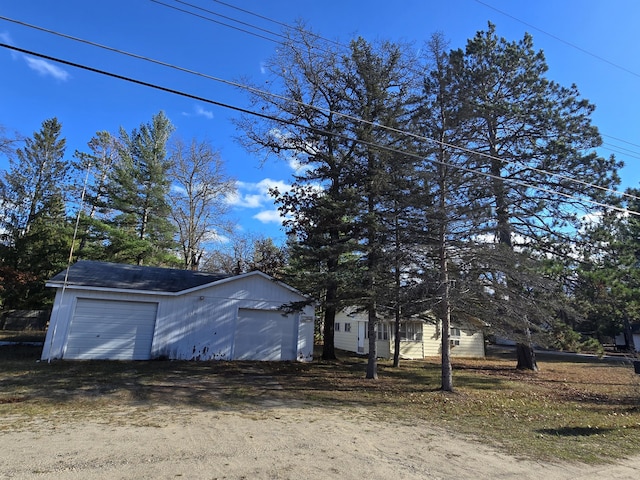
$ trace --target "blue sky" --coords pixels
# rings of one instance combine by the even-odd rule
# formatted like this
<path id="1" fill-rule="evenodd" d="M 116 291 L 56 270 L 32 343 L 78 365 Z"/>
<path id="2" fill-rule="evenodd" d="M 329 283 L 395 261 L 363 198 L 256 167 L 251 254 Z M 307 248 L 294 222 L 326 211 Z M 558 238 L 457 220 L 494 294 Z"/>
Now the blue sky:
<path id="1" fill-rule="evenodd" d="M 640 3 L 635 0 L 510 0 L 398 0 L 394 2 L 375 0 L 274 0 L 270 1 L 226 0 L 228 4 L 289 25 L 299 18 L 324 37 L 345 42 L 357 34 L 370 40 L 383 39 L 411 42 L 418 48 L 437 30 L 449 39 L 451 48 L 463 48 L 467 39 L 493 21 L 499 35 L 513 41 L 521 38 L 526 31 L 533 35 L 535 48 L 544 50 L 550 68 L 549 77 L 563 85 L 577 84 L 583 96 L 597 106 L 593 121 L 599 127 L 605 142 L 600 154 L 614 154 L 626 164 L 621 174 L 624 187 L 640 187 L 640 94 L 640 56 L 637 52 L 640 41 Z M 258 159 L 243 150 L 234 139 L 239 133 L 230 121 L 236 114 L 226 109 L 0 48 L 0 125 L 30 137 L 46 118 L 57 117 L 62 124 L 70 158 L 75 150 L 86 151 L 86 144 L 99 129 L 116 133 L 121 126 L 130 131 L 161 110 L 168 115 L 182 140 L 208 140 L 221 154 L 229 174 L 238 180 L 239 194 L 230 213 L 244 232 L 271 236 L 280 242 L 284 237 L 274 205 L 266 191 L 275 184 L 284 187 L 291 182 L 292 168 L 284 161 Z M 0 0 L 0 16 L 6 17 L 227 80 L 247 78 L 260 83 L 262 63 L 274 53 L 277 43 L 172 9 L 168 5 L 187 10 L 186 4 L 172 0 L 137 0 L 97 2 L 82 0 Z M 227 104 L 246 106 L 246 96 L 223 83 L 150 64 L 0 19 L 0 42 L 157 84 Z M 283 27 L 213 0 L 185 0 L 189 3 L 276 33 Z M 201 15 L 247 30 L 251 28 L 201 11 Z M 6 169 L 6 160 L 0 157 L 0 169 Z"/>

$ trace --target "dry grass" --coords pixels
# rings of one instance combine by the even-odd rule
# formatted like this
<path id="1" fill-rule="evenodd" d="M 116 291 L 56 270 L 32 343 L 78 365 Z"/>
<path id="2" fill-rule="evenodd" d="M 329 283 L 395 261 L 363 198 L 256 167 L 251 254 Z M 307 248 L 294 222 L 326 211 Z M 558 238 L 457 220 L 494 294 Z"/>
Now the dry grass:
<path id="1" fill-rule="evenodd" d="M 0 347 L 0 429 L 27 429 L 39 422 L 57 422 L 90 417 L 105 422 L 119 422 L 126 410 L 128 423 L 153 425 L 169 411 L 179 415 L 193 409 L 217 411 L 234 410 L 257 413 L 272 406 L 311 406 L 341 409 L 385 421 L 397 421 L 440 426 L 497 446 L 512 454 L 547 460 L 604 462 L 640 452 L 640 378 L 629 364 L 609 363 L 595 360 L 582 363 L 559 361 L 551 357 L 539 359 L 540 373 L 516 372 L 513 358 L 494 357 L 483 360 L 457 361 L 454 366 L 455 393 L 440 392 L 440 367 L 437 359 L 402 363 L 399 369 L 392 368 L 389 362 L 380 361 L 379 380 L 364 380 L 366 359 L 346 355 L 337 362 L 316 361 L 310 364 L 257 362 L 181 362 L 161 361 L 139 362 L 38 362 L 39 346 Z"/>

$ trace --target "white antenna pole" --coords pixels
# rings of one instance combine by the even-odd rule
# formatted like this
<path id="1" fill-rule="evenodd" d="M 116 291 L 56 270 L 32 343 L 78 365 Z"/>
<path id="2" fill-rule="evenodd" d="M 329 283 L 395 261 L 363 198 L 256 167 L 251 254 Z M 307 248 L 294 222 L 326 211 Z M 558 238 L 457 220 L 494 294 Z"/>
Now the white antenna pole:
<path id="1" fill-rule="evenodd" d="M 72 260 L 75 243 L 79 226 L 80 216 L 84 209 L 84 200 L 91 168 L 91 164 L 88 163 L 83 187 L 80 200 L 80 204 L 76 218 L 73 236 L 68 258 L 67 267 L 64 278 L 63 285 L 56 312 L 53 332 L 50 338 L 49 348 L 48 363 L 51 363 L 51 352 L 57 330 L 59 313 L 60 308 L 62 304 L 68 281 L 69 272 Z"/>

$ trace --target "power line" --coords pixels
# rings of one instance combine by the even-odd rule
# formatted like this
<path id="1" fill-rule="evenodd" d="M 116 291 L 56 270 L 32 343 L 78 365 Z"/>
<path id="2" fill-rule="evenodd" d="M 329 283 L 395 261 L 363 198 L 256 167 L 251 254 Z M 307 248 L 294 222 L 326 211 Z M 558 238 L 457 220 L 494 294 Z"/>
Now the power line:
<path id="1" fill-rule="evenodd" d="M 566 45 L 612 66 L 640 78 L 640 74 L 637 73 L 625 67 L 611 61 L 603 57 L 593 53 L 577 45 L 567 41 L 553 34 L 539 28 L 516 17 L 504 11 L 490 5 L 480 0 L 474 0 L 478 3 L 505 16 L 525 25 L 546 35 Z"/>
<path id="2" fill-rule="evenodd" d="M 276 43 L 282 43 L 277 40 L 228 24 L 210 18 L 166 3 L 158 0 L 149 0 L 152 2 L 174 10 L 189 14 L 208 21 L 257 37 Z M 268 33 L 275 36 L 286 38 L 286 37 L 280 34 L 237 20 L 231 18 L 180 0 L 173 0 L 179 3 L 227 19 L 231 20 L 240 24 L 247 25 L 251 27 Z"/>
<path id="3" fill-rule="evenodd" d="M 218 16 L 255 29 L 283 39 L 282 41 L 271 38 L 230 25 L 190 11 L 185 9 L 174 6 L 158 0 L 149 0 L 159 5 L 179 11 L 183 13 L 224 26 L 231 28 L 238 31 L 282 45 L 292 40 L 288 37 L 280 33 L 260 27 L 256 25 L 229 17 L 182 0 L 172 0 L 178 3 L 213 15 Z M 300 32 L 304 31 L 311 36 L 326 42 L 333 43 L 343 48 L 347 48 L 346 46 L 334 41 L 322 37 L 312 32 L 307 32 L 301 28 L 297 27 L 293 27 L 283 23 L 270 20 L 284 26 L 288 30 L 292 30 Z M 327 51 L 326 49 L 315 47 L 322 51 Z M 247 12 L 247 10 L 239 9 L 239 10 Z"/>
<path id="4" fill-rule="evenodd" d="M 211 0 L 214 2 L 264 20 L 278 25 L 286 29 L 298 31 L 304 31 L 299 27 L 295 27 L 269 17 L 259 14 L 247 9 L 241 8 L 219 0 Z M 612 152 L 624 155 L 631 158 L 640 159 L 640 152 L 634 151 L 613 145 L 610 147 L 603 146 L 602 148 Z M 305 32 L 310 35 L 323 41 L 333 43 L 343 48 L 347 48 L 347 46 L 335 41 L 326 38 L 311 32 Z M 173 0 L 179 3 L 187 5 L 197 9 L 203 10 L 209 13 L 231 19 L 215 12 L 210 11 L 181 0 Z M 232 20 L 255 28 L 259 28 L 264 31 L 277 36 L 278 34 L 269 30 L 263 29 L 252 24 L 233 19 Z M 570 177 L 566 176 L 564 179 L 572 181 L 577 181 Z M 150 0 L 152 1 L 167 6 L 169 6 L 156 0 Z M 290 39 L 281 35 L 278 35 L 290 41 Z M 634 145 L 623 140 L 617 139 L 620 141 Z M 180 10 L 191 15 L 191 12 Z M 615 189 L 610 191 L 619 194 Z M 314 108 L 318 108 L 308 105 L 303 105 Z M 600 134 L 604 137 L 609 135 Z M 597 188 L 602 188 L 595 185 L 593 186 Z M 507 162 L 506 160 L 502 160 L 503 162 Z M 640 145 L 635 145 L 639 147 Z"/>
<path id="5" fill-rule="evenodd" d="M 273 23 L 290 30 L 302 31 L 301 27 L 294 27 L 288 24 L 271 18 L 254 12 L 250 10 L 241 8 L 231 4 L 218 0 L 212 0 L 214 2 L 247 14 L 267 21 Z M 347 48 L 347 46 L 339 42 L 334 40 L 328 39 L 312 32 L 305 32 L 318 39 L 326 42 L 331 43 L 342 48 Z"/>
<path id="6" fill-rule="evenodd" d="M 479 3 L 498 12 L 554 38 L 555 39 L 606 62 L 620 68 L 626 69 L 583 49 L 521 20 L 507 13 L 497 9 L 479 0 L 475 0 Z M 295 27 L 288 24 L 260 14 L 247 9 L 241 8 L 219 0 L 211 0 L 214 2 L 244 13 L 280 26 L 284 28 L 298 31 L 302 30 L 298 27 Z M 609 148 L 612 152 L 623 154 L 635 158 L 640 159 L 640 152 L 635 151 L 618 146 L 612 145 L 613 148 Z M 332 43 L 343 48 L 348 47 L 340 43 L 310 32 L 307 33 L 321 40 Z M 640 145 L 636 144 L 614 137 L 604 134 L 600 135 L 611 138 L 628 144 L 640 148 Z M 216 15 L 221 15 L 208 10 L 201 9 Z M 181 0 L 173 0 L 184 4 L 188 3 Z M 268 30 L 263 30 L 270 33 L 275 35 L 275 33 Z M 251 24 L 242 22 L 253 27 L 258 28 Z M 201 8 L 191 4 L 187 4 L 197 8 Z"/>
<path id="7" fill-rule="evenodd" d="M 545 175 L 551 176 L 587 187 L 620 196 L 635 199 L 640 199 L 636 196 L 574 178 L 572 176 L 549 172 L 545 170 L 529 166 L 516 161 L 499 158 L 486 153 L 428 138 L 423 136 L 359 118 L 348 114 L 309 104 L 280 95 L 255 88 L 241 83 L 229 81 L 224 79 L 181 67 L 172 64 L 97 43 L 31 24 L 6 17 L 0 15 L 1 19 L 51 34 L 123 55 L 146 61 L 183 72 L 195 75 L 248 91 L 255 94 L 266 96 L 280 100 L 295 103 L 301 106 L 325 113 L 338 115 L 346 119 L 366 124 L 378 128 L 382 128 L 393 133 L 411 137 L 421 141 L 426 141 L 464 152 L 480 156 L 487 159 L 498 160 L 506 164 L 514 164 L 525 166 L 530 170 Z"/>
<path id="8" fill-rule="evenodd" d="M 400 151 L 394 148 L 358 139 L 351 138 L 344 134 L 326 131 L 322 129 L 269 115 L 188 93 L 107 71 L 21 48 L 0 42 L 0 47 L 81 69 L 165 92 L 170 93 L 250 115 L 312 131 L 320 134 L 327 135 L 355 142 L 381 150 L 408 156 L 433 163 L 455 168 L 459 170 L 536 190 L 540 192 L 549 193 L 580 202 L 585 202 L 593 205 L 627 214 L 640 216 L 640 212 L 638 212 L 588 199 L 581 199 L 569 194 L 538 186 L 529 184 L 523 181 L 502 177 L 477 170 L 432 159 L 428 159 L 413 153 Z M 459 148 L 442 142 L 437 142 L 443 145 Z M 479 153 L 468 150 L 472 153 Z"/>
<path id="9" fill-rule="evenodd" d="M 640 144 L 633 143 L 616 137 L 610 135 L 602 134 L 600 134 L 604 137 L 610 138 L 627 144 L 633 146 L 640 148 Z"/>

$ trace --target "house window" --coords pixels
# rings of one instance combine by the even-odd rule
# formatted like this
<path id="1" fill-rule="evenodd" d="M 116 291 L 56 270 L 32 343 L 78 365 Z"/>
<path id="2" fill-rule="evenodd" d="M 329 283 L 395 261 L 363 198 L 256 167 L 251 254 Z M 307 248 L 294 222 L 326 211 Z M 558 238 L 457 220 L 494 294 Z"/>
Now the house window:
<path id="1" fill-rule="evenodd" d="M 351 332 L 351 323 L 347 322 L 345 322 L 344 325 L 344 332 Z"/>
<path id="2" fill-rule="evenodd" d="M 452 327 L 451 329 L 450 327 L 450 346 L 456 346 L 460 345 L 460 342 L 461 332 L 459 328 Z"/>
<path id="3" fill-rule="evenodd" d="M 384 323 L 380 324 L 376 324 L 377 338 L 379 340 L 388 340 L 390 335 L 389 336 L 389 331 L 390 329 L 388 324 Z"/>
<path id="4" fill-rule="evenodd" d="M 374 328 L 376 333 L 377 340 L 388 340 L 390 337 L 390 328 L 388 324 L 384 323 L 380 324 L 376 323 Z M 368 326 L 368 322 L 365 322 L 365 326 L 364 331 L 365 335 L 365 339 L 369 338 Z"/>
<path id="5" fill-rule="evenodd" d="M 340 332 L 340 323 L 338 322 L 336 322 L 334 327 L 334 331 L 338 332 L 339 330 Z"/>
<path id="6" fill-rule="evenodd" d="M 400 331 L 399 333 L 401 341 L 422 341 L 422 323 L 402 323 L 400 326 Z"/>

